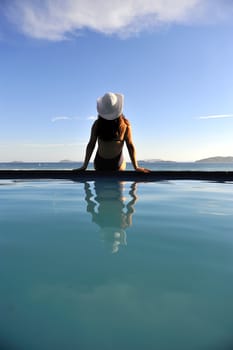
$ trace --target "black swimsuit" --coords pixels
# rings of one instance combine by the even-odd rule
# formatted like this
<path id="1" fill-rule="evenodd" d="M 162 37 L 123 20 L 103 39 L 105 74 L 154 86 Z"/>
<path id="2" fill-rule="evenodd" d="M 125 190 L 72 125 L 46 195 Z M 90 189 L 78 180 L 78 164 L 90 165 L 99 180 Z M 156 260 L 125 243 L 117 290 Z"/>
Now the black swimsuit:
<path id="1" fill-rule="evenodd" d="M 104 171 L 105 170 L 119 170 L 123 162 L 123 153 L 121 150 L 120 154 L 113 158 L 107 159 L 109 158 L 104 158 L 99 155 L 98 150 L 97 152 L 94 161 L 94 165 L 96 170 L 100 170 Z"/>

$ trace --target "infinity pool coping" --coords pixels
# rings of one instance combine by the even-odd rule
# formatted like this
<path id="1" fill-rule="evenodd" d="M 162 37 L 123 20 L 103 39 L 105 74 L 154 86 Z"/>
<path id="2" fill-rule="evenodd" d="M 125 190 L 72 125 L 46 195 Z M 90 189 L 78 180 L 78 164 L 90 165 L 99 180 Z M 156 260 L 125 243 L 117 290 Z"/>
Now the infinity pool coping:
<path id="1" fill-rule="evenodd" d="M 0 179 L 69 179 L 77 181 L 89 181 L 99 179 L 113 179 L 129 181 L 136 181 L 149 182 L 165 180 L 196 180 L 219 181 L 233 181 L 233 171 L 197 171 L 189 170 L 181 171 L 177 170 L 171 171 L 150 171 L 149 173 L 145 173 L 133 171 L 102 171 L 88 170 L 84 171 L 64 170 L 0 170 Z"/>

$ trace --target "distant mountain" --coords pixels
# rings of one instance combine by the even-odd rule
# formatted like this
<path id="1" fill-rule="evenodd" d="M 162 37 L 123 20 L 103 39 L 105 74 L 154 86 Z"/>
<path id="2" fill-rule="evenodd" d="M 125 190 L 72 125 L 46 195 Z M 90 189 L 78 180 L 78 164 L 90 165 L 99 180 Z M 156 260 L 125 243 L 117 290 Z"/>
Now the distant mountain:
<path id="1" fill-rule="evenodd" d="M 63 159 L 65 160 L 60 160 L 59 163 L 73 163 L 74 161 L 67 159 Z"/>
<path id="2" fill-rule="evenodd" d="M 196 161 L 196 163 L 233 163 L 233 157 L 231 156 L 227 157 L 215 156 L 217 157 L 212 157 L 201 159 Z"/>
<path id="3" fill-rule="evenodd" d="M 176 163 L 176 161 L 165 160 L 159 159 L 147 159 L 145 160 L 139 160 L 140 163 Z"/>

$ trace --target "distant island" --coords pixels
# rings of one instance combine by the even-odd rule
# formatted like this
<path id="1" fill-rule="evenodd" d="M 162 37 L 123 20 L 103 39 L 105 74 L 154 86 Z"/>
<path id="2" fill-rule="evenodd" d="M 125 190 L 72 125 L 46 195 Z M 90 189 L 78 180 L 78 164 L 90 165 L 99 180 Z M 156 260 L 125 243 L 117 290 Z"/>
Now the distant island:
<path id="1" fill-rule="evenodd" d="M 60 160 L 59 163 L 73 163 L 76 162 L 68 159 L 63 159 L 65 160 Z"/>
<path id="2" fill-rule="evenodd" d="M 175 161 L 171 160 L 155 159 L 143 159 L 137 161 L 140 163 L 152 163 L 150 164 L 157 163 L 171 164 L 182 163 L 233 163 L 233 156 L 229 156 L 225 157 L 221 156 L 217 156 L 213 157 L 205 158 L 194 161 Z M 59 161 L 30 161 L 32 162 L 24 161 L 11 161 L 3 162 L 5 161 L 0 161 L 0 163 L 16 164 L 27 163 L 68 163 L 81 163 L 81 161 L 76 161 L 68 159 L 63 159 Z"/>
<path id="3" fill-rule="evenodd" d="M 216 157 L 212 157 L 201 159 L 194 162 L 198 163 L 233 163 L 233 157 L 231 156 L 225 157 L 217 156 Z"/>
<path id="4" fill-rule="evenodd" d="M 158 159 L 147 159 L 145 160 L 138 160 L 139 163 L 178 163 L 175 161 L 166 160 Z"/>

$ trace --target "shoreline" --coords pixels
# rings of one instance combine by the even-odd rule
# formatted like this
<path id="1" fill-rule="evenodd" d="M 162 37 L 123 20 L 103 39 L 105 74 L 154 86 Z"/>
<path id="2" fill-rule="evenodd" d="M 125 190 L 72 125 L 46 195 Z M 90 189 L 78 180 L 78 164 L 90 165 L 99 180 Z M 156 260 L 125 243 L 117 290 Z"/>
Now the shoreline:
<path id="1" fill-rule="evenodd" d="M 84 171 L 64 170 L 0 170 L 0 179 L 19 179 L 23 180 L 40 179 L 64 179 L 78 181 L 88 181 L 102 179 L 109 180 L 113 179 L 117 180 L 149 182 L 167 180 L 195 180 L 218 181 L 233 181 L 233 171 L 186 171 L 152 171 L 148 173 L 144 173 L 133 171 L 102 171 L 88 170 Z"/>

